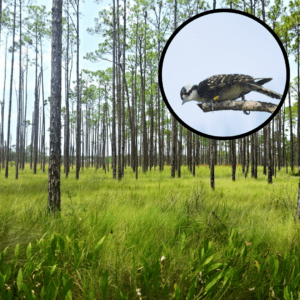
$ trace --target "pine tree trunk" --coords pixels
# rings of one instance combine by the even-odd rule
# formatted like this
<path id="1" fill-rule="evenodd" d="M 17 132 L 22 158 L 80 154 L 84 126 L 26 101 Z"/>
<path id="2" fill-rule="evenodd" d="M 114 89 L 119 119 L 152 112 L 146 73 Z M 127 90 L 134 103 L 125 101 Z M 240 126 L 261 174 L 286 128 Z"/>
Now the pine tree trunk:
<path id="1" fill-rule="evenodd" d="M 79 71 L 79 0 L 77 0 L 77 12 L 76 10 L 77 16 L 77 26 L 76 30 L 77 40 L 77 55 L 76 70 L 77 90 L 77 119 L 76 138 L 76 179 L 79 179 L 80 166 L 80 162 L 81 142 L 81 103 L 80 92 Z"/>
<path id="2" fill-rule="evenodd" d="M 270 122 L 267 126 L 267 137 L 268 153 L 268 183 L 272 183 L 272 162 L 271 145 L 271 129 Z"/>
<path id="3" fill-rule="evenodd" d="M 7 140 L 6 147 L 6 160 L 5 173 L 5 177 L 8 178 L 8 171 L 9 155 L 10 135 L 11 116 L 12 96 L 13 75 L 14 65 L 14 58 L 15 38 L 15 28 L 16 8 L 16 0 L 14 2 L 14 9 L 13 28 L 13 43 L 12 50 L 13 48 L 12 55 L 11 70 L 10 89 L 9 107 L 8 120 Z"/>
<path id="4" fill-rule="evenodd" d="M 19 10 L 20 18 L 20 27 L 19 25 L 20 33 L 19 54 L 19 97 L 18 102 L 19 100 L 18 109 L 17 123 L 16 142 L 16 147 L 15 168 L 15 179 L 18 179 L 18 173 L 20 153 L 20 120 L 21 116 L 22 100 L 22 53 L 22 7 L 22 2 L 21 0 L 19 1 L 20 11 Z"/>
<path id="5" fill-rule="evenodd" d="M 67 14 L 68 12 L 67 19 L 67 39 L 66 60 L 66 74 L 65 72 L 66 78 L 65 80 L 66 84 L 66 106 L 65 127 L 65 132 L 64 151 L 65 171 L 65 175 L 67 179 L 69 172 L 70 169 L 69 164 L 69 151 L 70 147 L 69 143 L 70 141 L 70 137 L 69 130 L 70 132 L 69 121 L 70 123 L 69 114 L 69 33 L 70 29 L 69 26 L 69 4 L 68 0 L 66 4 L 67 6 Z"/>
<path id="6" fill-rule="evenodd" d="M 180 179 L 181 175 L 181 171 L 182 159 L 182 141 L 183 129 L 182 125 L 179 125 L 179 132 L 178 149 L 178 176 Z"/>
<path id="7" fill-rule="evenodd" d="M 177 122 L 173 115 L 172 117 L 172 150 L 171 169 L 171 176 L 174 177 L 175 177 L 176 166 L 177 150 L 178 139 L 177 136 Z M 174 30 L 176 30 L 177 26 L 177 0 L 175 0 L 174 11 Z"/>
<path id="8" fill-rule="evenodd" d="M 121 111 L 121 85 L 120 78 L 121 80 L 120 67 L 120 58 L 121 54 L 120 43 L 120 37 L 119 16 L 119 0 L 117 0 L 117 8 L 116 6 L 117 13 L 116 17 L 117 29 L 117 40 L 116 42 L 117 46 L 116 53 L 117 59 L 116 68 L 117 72 L 116 76 L 117 88 L 117 108 L 118 130 L 118 141 L 117 145 L 118 153 L 118 179 L 121 180 L 123 171 L 122 166 L 122 155 L 121 151 L 122 149 L 121 145 L 122 137 L 122 121 L 121 116 L 122 118 Z"/>
<path id="9" fill-rule="evenodd" d="M 293 174 L 294 166 L 294 151 L 293 134 L 292 118 L 291 107 L 291 100 L 290 89 L 288 93 L 289 103 L 289 112 L 290 134 L 290 157 L 291 171 Z"/>
<path id="10" fill-rule="evenodd" d="M 8 33 L 6 36 L 5 59 L 5 66 L 4 77 L 3 96 L 1 114 L 1 141 L 0 139 L 1 152 L 0 154 L 2 158 L 1 157 L 2 164 L 2 168 L 4 168 L 5 162 L 5 156 L 4 137 L 4 117 L 5 99 L 5 94 L 6 80 L 7 54 L 7 47 Z M 1 161 L 0 163 L 0 170 L 1 168 Z"/>
<path id="11" fill-rule="evenodd" d="M 113 178 L 116 178 L 116 163 L 117 165 L 116 158 L 116 125 L 115 116 L 116 112 L 115 101 L 116 103 L 115 96 L 115 69 L 116 63 L 115 65 L 116 59 L 116 31 L 115 27 L 116 23 L 115 18 L 115 0 L 113 0 L 113 64 L 112 69 L 113 67 L 112 86 L 112 100 L 113 104 L 112 113 L 112 162 Z"/>
<path id="12" fill-rule="evenodd" d="M 124 152 L 125 150 L 125 81 L 126 63 L 125 65 L 126 59 L 125 55 L 126 47 L 126 0 L 124 0 L 124 6 L 123 25 L 124 29 L 123 42 L 123 71 L 122 90 L 122 108 L 121 106 L 122 112 L 122 117 L 121 115 L 122 123 L 122 151 L 121 149 L 122 155 L 122 177 L 124 176 L 125 160 Z M 130 112 L 130 109 L 128 105 L 128 109 Z M 128 96 L 128 102 L 129 100 L 129 94 Z M 131 117 L 129 113 L 129 115 L 131 121 Z"/>
<path id="13" fill-rule="evenodd" d="M 255 148 L 254 159 L 254 178 L 257 179 L 257 174 L 258 158 L 258 133 L 254 133 L 254 137 L 255 145 L 254 150 Z"/>
<path id="14" fill-rule="evenodd" d="M 38 140 L 39 120 L 39 105 L 38 86 L 38 72 L 37 68 L 38 64 L 37 59 L 38 59 L 37 55 L 38 51 L 37 46 L 38 48 L 38 37 L 37 22 L 36 24 L 36 32 L 35 40 L 36 38 L 35 50 L 36 54 L 35 65 L 35 94 L 34 113 L 34 130 L 33 149 L 34 154 L 33 152 L 34 157 L 33 162 L 33 174 L 36 174 L 37 163 L 38 157 Z"/>
<path id="15" fill-rule="evenodd" d="M 61 126 L 61 66 L 62 44 L 62 0 L 53 0 L 52 9 L 52 16 L 51 57 L 51 95 L 50 118 L 50 147 L 49 166 L 48 173 L 49 171 L 48 190 L 48 207 L 50 212 L 61 211 L 60 188 L 60 168 Z"/>
<path id="16" fill-rule="evenodd" d="M 232 167 L 232 181 L 235 181 L 236 165 L 236 140 L 231 140 L 231 149 L 232 157 L 231 155 Z"/>
<path id="17" fill-rule="evenodd" d="M 192 137 L 192 169 L 193 175 L 195 178 L 195 162 L 196 158 L 195 151 L 195 135 L 193 132 Z"/>
<path id="18" fill-rule="evenodd" d="M 214 166 L 214 156 L 215 158 L 214 151 L 215 151 L 214 146 L 214 140 L 210 139 L 209 142 L 210 148 L 209 146 L 210 150 L 210 184 L 212 189 L 215 189 L 215 183 Z"/>
<path id="19" fill-rule="evenodd" d="M 245 177 L 246 179 L 248 174 L 249 168 L 249 136 L 247 136 L 246 139 L 246 145 L 245 143 L 246 151 L 246 168 Z"/>

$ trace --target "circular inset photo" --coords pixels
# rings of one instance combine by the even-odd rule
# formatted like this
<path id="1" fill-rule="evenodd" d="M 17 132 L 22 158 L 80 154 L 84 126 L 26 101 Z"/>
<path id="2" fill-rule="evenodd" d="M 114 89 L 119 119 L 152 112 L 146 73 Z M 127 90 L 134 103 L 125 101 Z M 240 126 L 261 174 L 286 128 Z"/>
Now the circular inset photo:
<path id="1" fill-rule="evenodd" d="M 183 23 L 172 35 L 166 44 L 161 57 L 159 69 L 159 84 L 165 103 L 175 118 L 185 127 L 200 135 L 211 138 L 224 140 L 243 137 L 256 131 L 263 127 L 276 115 L 284 101 L 288 88 L 290 73 L 287 55 L 281 42 L 273 30 L 260 20 L 253 16 L 243 12 L 233 10 L 219 9 L 197 15 Z"/>

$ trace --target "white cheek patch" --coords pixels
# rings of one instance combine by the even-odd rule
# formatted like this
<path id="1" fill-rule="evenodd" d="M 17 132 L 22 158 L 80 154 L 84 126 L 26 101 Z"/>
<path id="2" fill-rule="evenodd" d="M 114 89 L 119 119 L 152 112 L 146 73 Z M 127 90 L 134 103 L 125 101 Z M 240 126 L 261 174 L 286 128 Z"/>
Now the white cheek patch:
<path id="1" fill-rule="evenodd" d="M 187 100 L 189 101 L 193 100 L 197 100 L 195 101 L 200 100 L 201 100 L 196 90 L 193 90 L 191 94 L 189 96 Z"/>

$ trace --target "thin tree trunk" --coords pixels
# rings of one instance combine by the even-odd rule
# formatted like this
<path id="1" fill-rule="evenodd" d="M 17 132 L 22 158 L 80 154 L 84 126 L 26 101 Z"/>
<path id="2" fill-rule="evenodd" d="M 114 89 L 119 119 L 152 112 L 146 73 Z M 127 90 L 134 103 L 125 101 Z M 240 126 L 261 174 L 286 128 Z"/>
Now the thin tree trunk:
<path id="1" fill-rule="evenodd" d="M 67 39 L 66 60 L 66 110 L 65 129 L 65 133 L 66 131 L 65 138 L 65 147 L 64 151 L 65 169 L 66 177 L 68 177 L 69 172 L 70 168 L 69 163 L 69 149 L 70 145 L 69 144 L 70 140 L 69 129 L 69 82 L 69 3 L 68 0 L 66 4 L 67 6 Z"/>
<path id="2" fill-rule="evenodd" d="M 44 173 L 45 171 L 45 112 L 44 93 L 44 89 L 43 70 L 43 57 L 42 44 L 42 40 L 40 40 L 41 52 L 41 76 L 42 94 L 42 111 L 43 115 L 42 132 L 42 145 L 41 150 L 42 150 L 40 155 L 42 156 L 42 169 Z"/>
<path id="3" fill-rule="evenodd" d="M 210 184 L 212 189 L 215 189 L 215 183 L 214 166 L 214 157 L 215 159 L 214 150 L 215 152 L 214 143 L 215 141 L 212 139 L 208 140 L 210 141 L 210 172 Z"/>
<path id="4" fill-rule="evenodd" d="M 122 151 L 121 149 L 122 155 L 122 176 L 124 176 L 125 161 L 125 157 L 124 153 L 125 149 L 125 81 L 126 63 L 125 65 L 126 59 L 125 53 L 126 49 L 126 0 L 124 0 L 124 7 L 123 24 L 124 29 L 123 42 L 123 71 L 122 90 L 122 116 L 121 115 L 122 123 Z M 131 121 L 131 117 L 129 113 L 129 117 Z M 128 106 L 128 108 L 130 112 L 130 108 Z"/>
<path id="5" fill-rule="evenodd" d="M 4 168 L 5 160 L 5 156 L 4 137 L 4 117 L 5 99 L 5 94 L 6 80 L 6 76 L 7 58 L 7 47 L 8 33 L 6 36 L 6 40 L 5 57 L 5 65 L 4 78 L 3 97 L 2 105 L 1 118 L 1 142 L 0 140 L 1 146 L 1 151 L 0 155 L 2 156 L 1 161 L 2 159 L 2 168 Z M 1 168 L 1 163 L 0 165 L 0 170 Z"/>
<path id="6" fill-rule="evenodd" d="M 34 117 L 34 138 L 33 143 L 34 147 L 33 148 L 34 152 L 33 169 L 33 173 L 36 174 L 37 163 L 38 149 L 38 138 L 39 118 L 39 106 L 38 87 L 38 81 L 37 68 L 38 64 L 37 59 L 38 48 L 37 50 L 38 39 L 37 22 L 36 24 L 36 37 L 35 35 L 36 41 L 35 49 L 36 55 L 36 59 L 35 64 L 36 62 L 35 69 L 35 102 L 34 107 L 35 105 L 34 112 L 35 112 Z"/>
<path id="7" fill-rule="evenodd" d="M 272 183 L 272 162 L 271 145 L 271 132 L 270 134 L 271 129 L 270 122 L 267 126 L 267 137 L 268 153 L 268 183 Z"/>
<path id="8" fill-rule="evenodd" d="M 178 149 L 177 148 L 178 144 L 177 131 L 178 131 L 177 126 L 177 122 L 173 115 L 172 117 L 172 150 L 171 169 L 171 176 L 175 178 L 176 164 L 177 153 Z M 177 0 L 175 0 L 174 13 L 174 28 L 176 31 L 177 25 Z M 195 174 L 194 175 L 195 177 Z"/>
<path id="9" fill-rule="evenodd" d="M 20 153 L 20 126 L 21 110 L 22 104 L 21 106 L 22 100 L 22 91 L 21 93 L 22 87 L 22 37 L 22 1 L 20 0 L 19 3 L 20 9 L 19 13 L 20 19 L 20 27 L 19 25 L 20 31 L 20 35 L 19 56 L 19 96 L 18 113 L 17 122 L 16 143 L 16 148 L 15 167 L 15 179 L 18 179 L 18 173 Z"/>
<path id="10" fill-rule="evenodd" d="M 117 165 L 116 158 L 116 130 L 115 117 L 116 111 L 115 102 L 115 61 L 116 61 L 115 57 L 116 45 L 115 47 L 116 41 L 116 31 L 115 27 L 116 23 L 115 18 L 115 0 L 113 0 L 113 67 L 112 65 L 113 71 L 113 76 L 112 81 L 113 79 L 112 86 L 112 99 L 113 103 L 112 120 L 112 160 L 113 178 L 116 178 L 116 163 Z"/>
<path id="11" fill-rule="evenodd" d="M 5 173 L 5 177 L 8 178 L 8 171 L 9 155 L 10 135 L 11 116 L 12 96 L 13 75 L 14 65 L 14 56 L 15 36 L 15 29 L 16 9 L 16 0 L 14 2 L 14 10 L 13 29 L 13 38 L 12 55 L 11 70 L 10 89 L 9 107 L 8 122 L 7 140 L 6 149 L 6 162 Z"/>
<path id="12" fill-rule="evenodd" d="M 77 12 L 76 10 L 77 16 L 77 26 L 76 30 L 77 38 L 77 60 L 76 65 L 77 95 L 77 120 L 76 139 L 76 179 L 79 179 L 80 166 L 80 162 L 81 142 L 81 100 L 80 93 L 79 72 L 79 1 L 81 0 L 77 0 Z"/>
<path id="13" fill-rule="evenodd" d="M 122 121 L 121 116 L 122 118 L 121 111 L 121 84 L 120 79 L 121 81 L 120 66 L 120 58 L 121 54 L 120 43 L 120 36 L 119 15 L 119 0 L 117 0 L 117 5 L 116 9 L 117 17 L 116 15 L 117 35 L 117 42 L 116 40 L 117 45 L 116 54 L 117 58 L 116 67 L 117 72 L 116 76 L 117 88 L 117 108 L 118 130 L 118 141 L 117 145 L 118 157 L 118 180 L 121 180 L 123 171 L 122 166 L 122 156 L 121 152 L 122 148 L 121 146 L 122 136 Z"/>
<path id="14" fill-rule="evenodd" d="M 289 105 L 289 112 L 290 134 L 290 157 L 291 171 L 293 174 L 294 166 L 294 151 L 293 134 L 292 116 L 291 109 L 291 100 L 290 89 L 288 93 Z"/>
<path id="15" fill-rule="evenodd" d="M 231 154 L 232 171 L 232 181 L 235 181 L 236 165 L 236 140 L 231 140 L 231 152 L 232 156 Z"/>

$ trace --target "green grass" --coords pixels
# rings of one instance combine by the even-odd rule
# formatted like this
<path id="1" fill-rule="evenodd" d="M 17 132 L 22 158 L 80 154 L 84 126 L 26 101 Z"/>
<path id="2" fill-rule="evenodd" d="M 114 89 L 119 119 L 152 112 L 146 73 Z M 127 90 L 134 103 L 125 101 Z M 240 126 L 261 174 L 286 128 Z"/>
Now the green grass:
<path id="1" fill-rule="evenodd" d="M 120 181 L 112 179 L 112 172 L 105 174 L 103 170 L 85 169 L 81 171 L 79 180 L 75 180 L 75 169 L 66 180 L 62 172 L 61 189 L 62 213 L 56 216 L 48 216 L 46 208 L 47 202 L 48 174 L 40 171 L 34 175 L 27 165 L 25 170 L 20 172 L 18 181 L 14 179 L 14 168 L 10 169 L 9 178 L 5 180 L 3 170 L 0 186 L 0 299 L 67 299 L 277 299 L 300 299 L 300 265 L 299 260 L 300 226 L 294 222 L 298 187 L 298 178 L 285 173 L 285 169 L 277 173 L 277 178 L 273 178 L 273 184 L 267 184 L 267 178 L 262 173 L 262 168 L 258 168 L 258 179 L 244 178 L 241 167 L 237 167 L 236 182 L 231 182 L 231 166 L 216 166 L 215 190 L 211 190 L 208 165 L 196 167 L 196 177 L 192 176 L 186 167 L 182 167 L 182 178 L 170 178 L 170 166 L 162 172 L 152 170 L 145 174 L 140 171 L 138 181 L 130 168 L 126 169 L 124 178 Z"/>

